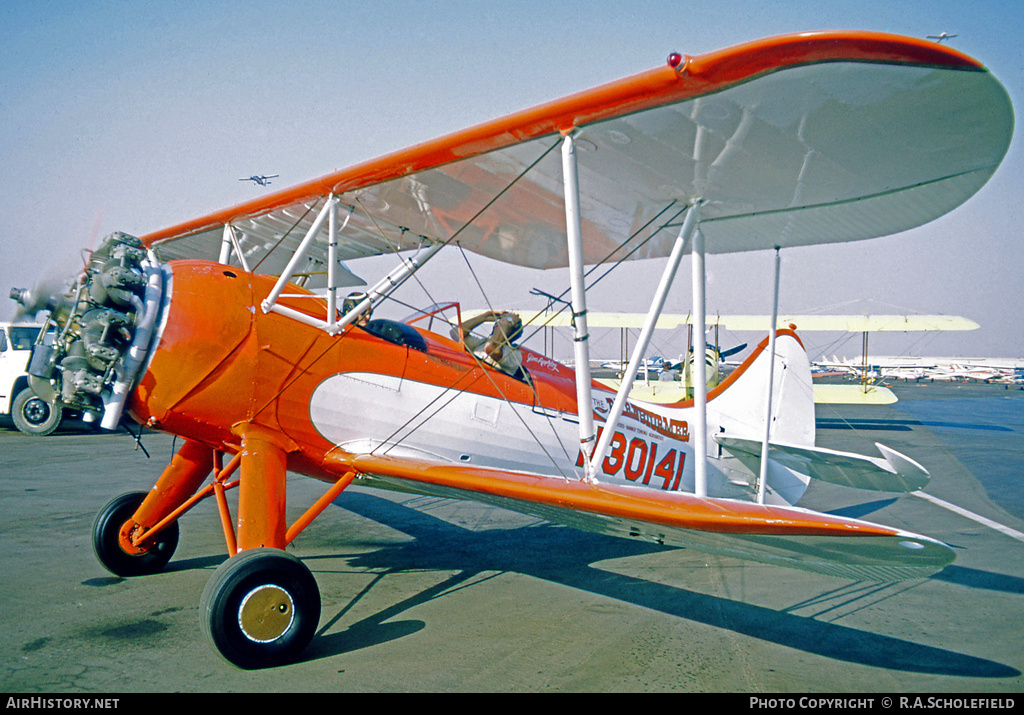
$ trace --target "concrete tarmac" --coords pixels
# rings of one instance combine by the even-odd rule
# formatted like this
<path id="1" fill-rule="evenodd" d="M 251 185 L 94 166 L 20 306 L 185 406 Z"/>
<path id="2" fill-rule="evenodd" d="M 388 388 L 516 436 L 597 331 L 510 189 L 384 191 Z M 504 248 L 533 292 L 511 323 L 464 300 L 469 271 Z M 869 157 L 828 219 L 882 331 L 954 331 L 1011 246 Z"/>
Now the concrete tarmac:
<path id="1" fill-rule="evenodd" d="M 1024 415 L 1024 392 L 993 386 L 911 385 L 895 388 L 901 402 L 887 406 L 819 406 L 819 445 L 874 455 L 873 441 L 883 442 L 924 464 L 933 476 L 927 492 L 939 501 L 813 484 L 802 504 L 932 535 L 957 549 L 957 561 L 932 578 L 887 585 L 846 580 L 594 535 L 478 504 L 351 488 L 289 547 L 315 572 L 324 606 L 317 636 L 300 663 L 259 671 L 241 671 L 222 660 L 203 640 L 198 605 L 203 586 L 227 555 L 215 505 L 205 501 L 181 520 L 181 542 L 165 573 L 126 580 L 106 573 L 93 556 L 90 534 L 93 517 L 110 499 L 126 491 L 148 490 L 174 451 L 171 436 L 145 434 L 146 456 L 128 436 L 66 430 L 47 438 L 29 438 L 11 429 L 0 429 L 0 592 L 5 608 L 0 623 L 0 690 L 6 693 L 312 692 L 329 691 L 595 692 L 904 693 L 1024 693 L 1024 560 L 1024 518 L 1011 499 L 996 498 L 964 461 L 977 450 L 978 417 L 958 432 L 956 412 L 943 421 L 913 416 L 921 400 L 982 399 Z M 992 417 L 983 447 L 1014 472 L 1024 457 L 1024 439 Z M 323 485 L 298 476 L 290 480 L 289 517 L 295 518 L 324 491 Z M 1007 527 L 999 531 L 973 516 Z"/>

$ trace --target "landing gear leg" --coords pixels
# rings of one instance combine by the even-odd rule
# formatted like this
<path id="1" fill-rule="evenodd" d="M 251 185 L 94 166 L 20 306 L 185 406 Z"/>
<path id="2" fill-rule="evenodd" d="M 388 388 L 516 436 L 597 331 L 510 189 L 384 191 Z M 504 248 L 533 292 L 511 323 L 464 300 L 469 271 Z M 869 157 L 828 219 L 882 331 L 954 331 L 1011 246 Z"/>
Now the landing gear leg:
<path id="1" fill-rule="evenodd" d="M 214 649 L 228 661 L 242 668 L 273 667 L 294 660 L 311 641 L 318 625 L 321 611 L 320 595 L 313 574 L 298 559 L 283 550 L 287 542 L 286 503 L 286 455 L 291 445 L 282 443 L 282 435 L 251 425 L 242 425 L 236 432 L 242 437 L 238 513 L 238 553 L 220 566 L 206 586 L 201 601 L 201 614 L 203 630 Z"/>
<path id="2" fill-rule="evenodd" d="M 135 492 L 122 495 L 113 500 L 98 514 L 93 527 L 93 547 L 98 560 L 109 571 L 119 576 L 147 575 L 162 570 L 172 556 L 178 541 L 178 527 L 176 521 L 142 543 L 136 543 L 134 537 L 143 530 L 153 527 L 173 511 L 194 493 L 212 469 L 212 449 L 194 442 L 186 442 L 175 456 L 150 492 Z"/>

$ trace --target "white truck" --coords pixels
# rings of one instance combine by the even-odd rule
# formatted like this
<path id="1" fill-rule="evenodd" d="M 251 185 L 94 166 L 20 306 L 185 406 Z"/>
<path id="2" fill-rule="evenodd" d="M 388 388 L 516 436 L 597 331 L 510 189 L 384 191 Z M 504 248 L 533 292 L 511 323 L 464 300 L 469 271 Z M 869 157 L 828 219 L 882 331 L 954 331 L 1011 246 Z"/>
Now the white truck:
<path id="1" fill-rule="evenodd" d="M 10 416 L 18 430 L 26 434 L 40 436 L 50 435 L 60 425 L 63 415 L 61 405 L 53 406 L 37 397 L 29 387 L 27 369 L 33 346 L 43 326 L 38 324 L 0 322 L 0 413 Z"/>

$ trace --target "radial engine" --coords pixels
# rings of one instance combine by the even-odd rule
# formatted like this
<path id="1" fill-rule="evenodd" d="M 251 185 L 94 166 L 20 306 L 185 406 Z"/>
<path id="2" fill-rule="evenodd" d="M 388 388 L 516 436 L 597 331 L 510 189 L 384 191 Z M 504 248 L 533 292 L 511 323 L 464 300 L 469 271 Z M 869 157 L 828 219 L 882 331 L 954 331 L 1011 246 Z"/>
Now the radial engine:
<path id="1" fill-rule="evenodd" d="M 113 429 L 118 426 L 126 398 L 142 371 L 164 307 L 165 285 L 169 284 L 169 272 L 137 238 L 120 232 L 109 235 L 91 256 L 89 263 L 65 292 L 49 294 L 14 288 L 9 295 L 29 312 L 49 310 L 47 321 L 33 350 L 28 369 L 30 386 L 37 395 L 48 402 L 81 411 L 86 420 L 99 420 L 102 428 Z"/>

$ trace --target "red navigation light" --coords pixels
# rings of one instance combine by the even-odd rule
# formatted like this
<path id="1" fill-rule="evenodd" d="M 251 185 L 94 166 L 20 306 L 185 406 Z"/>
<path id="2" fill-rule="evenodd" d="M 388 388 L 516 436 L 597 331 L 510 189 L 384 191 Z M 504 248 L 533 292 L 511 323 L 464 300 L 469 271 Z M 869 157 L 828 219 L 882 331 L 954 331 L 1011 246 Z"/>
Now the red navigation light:
<path id="1" fill-rule="evenodd" d="M 676 52 L 672 52 L 667 59 L 667 64 L 673 68 L 678 68 L 682 62 L 683 58 L 681 54 Z"/>

